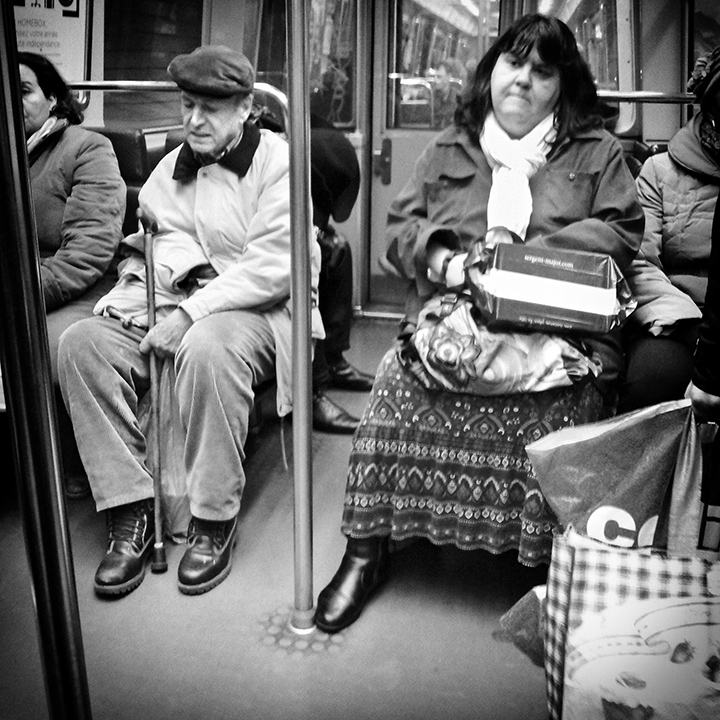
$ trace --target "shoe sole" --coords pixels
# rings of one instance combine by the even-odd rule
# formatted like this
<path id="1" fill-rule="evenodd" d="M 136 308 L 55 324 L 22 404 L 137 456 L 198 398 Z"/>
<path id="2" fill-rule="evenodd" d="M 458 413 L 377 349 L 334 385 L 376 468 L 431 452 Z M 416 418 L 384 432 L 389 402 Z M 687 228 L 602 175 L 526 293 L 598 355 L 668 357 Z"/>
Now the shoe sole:
<path id="1" fill-rule="evenodd" d="M 204 583 L 196 585 L 190 585 L 184 584 L 178 581 L 178 588 L 181 593 L 188 595 L 197 595 L 205 593 L 211 590 L 221 583 L 230 573 L 232 567 L 234 550 L 237 542 L 237 537 L 234 537 L 230 557 L 227 565 L 218 575 Z"/>

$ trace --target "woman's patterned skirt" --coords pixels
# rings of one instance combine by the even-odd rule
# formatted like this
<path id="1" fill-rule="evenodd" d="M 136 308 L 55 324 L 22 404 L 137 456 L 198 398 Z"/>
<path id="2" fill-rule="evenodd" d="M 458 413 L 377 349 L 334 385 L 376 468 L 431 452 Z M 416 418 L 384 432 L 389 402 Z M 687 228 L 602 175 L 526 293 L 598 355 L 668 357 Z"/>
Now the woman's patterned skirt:
<path id="1" fill-rule="evenodd" d="M 599 420 L 604 409 L 601 394 L 590 384 L 521 395 L 481 396 L 448 392 L 444 389 L 430 390 L 418 381 L 409 365 L 392 348 L 381 362 L 370 399 L 354 438 L 348 473 L 342 528 L 345 534 L 355 538 L 390 536 L 397 541 L 420 536 L 438 544 L 453 544 L 462 549 L 483 549 L 496 554 L 517 549 L 519 562 L 532 567 L 550 560 L 553 533 L 558 529 L 558 521 L 542 494 L 525 450 L 525 445 L 560 428 Z"/>

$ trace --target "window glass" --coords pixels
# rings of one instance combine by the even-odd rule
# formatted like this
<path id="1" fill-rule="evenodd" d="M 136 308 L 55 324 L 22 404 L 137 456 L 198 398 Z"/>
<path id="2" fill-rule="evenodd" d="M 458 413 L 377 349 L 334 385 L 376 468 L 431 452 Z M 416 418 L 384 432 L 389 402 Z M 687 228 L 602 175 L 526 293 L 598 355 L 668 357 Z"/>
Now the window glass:
<path id="1" fill-rule="evenodd" d="M 697 58 L 711 51 L 720 44 L 720 3 L 716 0 L 695 0 L 694 35 L 693 41 L 694 53 L 692 59 L 693 64 Z"/>
<path id="2" fill-rule="evenodd" d="M 313 0 L 310 7 L 310 103 L 311 111 L 338 126 L 350 127 L 356 124 L 355 97 L 355 72 L 357 57 L 356 0 Z M 272 84 L 287 94 L 287 66 L 285 20 L 285 0 L 264 0 L 257 65 L 257 80 Z"/>
<path id="3" fill-rule="evenodd" d="M 617 32 L 618 15 L 616 0 L 572 0 L 541 0 L 536 11 L 546 14 L 553 15 L 564 21 L 575 35 L 580 50 L 588 63 L 599 89 L 608 90 L 619 90 Z"/>
<path id="4" fill-rule="evenodd" d="M 311 103 L 311 111 L 337 125 L 344 126 L 354 123 L 355 115 L 354 108 L 356 28 L 355 0 L 315 0 L 312 5 L 311 26 L 311 61 L 310 80 L 312 88 Z"/>
<path id="5" fill-rule="evenodd" d="M 104 74 L 106 80 L 137 80 L 168 81 L 167 66 L 177 54 L 189 52 L 201 44 L 203 0 L 183 0 L 175 2 L 164 2 L 160 0 L 105 0 Z M 180 123 L 179 103 L 176 93 L 159 92 L 104 93 L 104 115 L 106 124 L 140 127 L 156 127 Z"/>
<path id="6" fill-rule="evenodd" d="M 534 9 L 545 14 L 553 15 L 564 21 L 575 35 L 580 52 L 586 59 L 600 91 L 632 91 L 637 89 L 636 46 L 633 24 L 631 23 L 633 0 L 539 0 Z M 635 125 L 638 109 L 634 104 L 601 102 L 599 108 L 604 116 L 607 129 L 620 134 L 631 132 Z"/>
<path id="7" fill-rule="evenodd" d="M 398 4 L 397 38 L 390 76 L 389 126 L 440 129 L 452 122 L 457 97 L 467 78 L 498 33 L 499 0 L 463 0 L 449 4 L 443 0 L 401 0 Z"/>

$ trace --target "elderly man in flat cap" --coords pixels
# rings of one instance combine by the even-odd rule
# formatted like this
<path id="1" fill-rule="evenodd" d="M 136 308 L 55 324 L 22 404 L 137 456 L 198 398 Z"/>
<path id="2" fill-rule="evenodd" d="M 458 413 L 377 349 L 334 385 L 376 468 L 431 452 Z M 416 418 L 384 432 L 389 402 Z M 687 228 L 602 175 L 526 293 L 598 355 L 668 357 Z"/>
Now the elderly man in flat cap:
<path id="1" fill-rule="evenodd" d="M 200 594 L 218 585 L 230 572 L 239 508 L 244 485 L 243 450 L 253 398 L 253 386 L 275 375 L 278 388 L 278 411 L 282 416 L 291 410 L 291 369 L 289 159 L 287 143 L 278 135 L 249 123 L 254 77 L 253 67 L 243 54 L 222 46 L 206 46 L 172 60 L 167 70 L 180 89 L 185 142 L 162 159 L 138 195 L 141 211 L 157 227 L 153 236 L 157 322 L 149 331 L 141 231 L 124 239 L 130 256 L 120 265 L 117 285 L 95 306 L 95 316 L 77 323 L 62 336 L 60 346 L 61 385 L 98 511 L 108 511 L 108 547 L 95 575 L 95 591 L 102 596 L 117 596 L 131 591 L 142 582 L 153 543 L 153 481 L 146 461 L 147 443 L 138 420 L 138 405 L 150 384 L 149 353 L 174 359 L 176 396 L 185 434 L 184 459 L 191 514 L 187 548 L 178 568 L 178 587 L 183 594 Z M 319 246 L 313 242 L 313 283 L 316 289 L 320 257 Z M 313 334 L 323 334 L 317 309 L 313 310 Z"/>
<path id="2" fill-rule="evenodd" d="M 621 389 L 619 411 L 624 412 L 683 397 L 692 375 L 694 354 L 706 295 L 711 251 L 711 228 L 720 186 L 720 46 L 697 60 L 687 86 L 688 91 L 695 95 L 699 112 L 670 139 L 667 151 L 647 158 L 636 180 L 638 195 L 645 214 L 645 229 L 640 251 L 626 274 L 639 305 L 624 328 L 626 355 L 626 379 Z"/>

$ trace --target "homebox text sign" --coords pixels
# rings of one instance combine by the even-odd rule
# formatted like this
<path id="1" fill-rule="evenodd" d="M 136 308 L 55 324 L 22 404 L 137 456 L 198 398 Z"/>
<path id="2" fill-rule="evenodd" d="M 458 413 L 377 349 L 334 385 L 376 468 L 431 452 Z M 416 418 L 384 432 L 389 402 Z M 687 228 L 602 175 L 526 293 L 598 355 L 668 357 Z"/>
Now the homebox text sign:
<path id="1" fill-rule="evenodd" d="M 51 60 L 67 81 L 74 81 L 88 79 L 89 69 L 87 65 L 89 35 L 88 30 L 88 5 L 91 0 L 14 0 L 14 10 L 17 42 L 18 50 L 39 53 Z"/>

